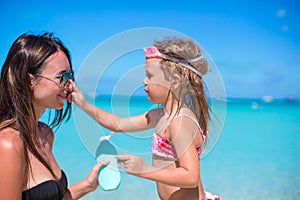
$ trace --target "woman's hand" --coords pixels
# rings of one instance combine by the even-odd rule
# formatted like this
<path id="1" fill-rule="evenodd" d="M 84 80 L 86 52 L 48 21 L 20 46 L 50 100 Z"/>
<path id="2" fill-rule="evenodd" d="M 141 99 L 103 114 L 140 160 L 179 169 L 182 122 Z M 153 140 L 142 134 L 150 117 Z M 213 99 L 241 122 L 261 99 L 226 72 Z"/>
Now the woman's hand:
<path id="1" fill-rule="evenodd" d="M 99 170 L 110 162 L 107 161 L 102 161 L 94 165 L 92 169 L 86 177 L 85 179 L 78 183 L 74 184 L 69 187 L 67 191 L 64 195 L 63 200 L 70 200 L 79 199 L 85 195 L 95 190 L 99 186 L 98 177 Z"/>
<path id="2" fill-rule="evenodd" d="M 86 177 L 84 180 L 87 184 L 87 187 L 91 190 L 89 191 L 94 191 L 99 185 L 99 184 L 101 185 L 102 184 L 98 182 L 98 178 L 99 170 L 103 167 L 109 164 L 109 161 L 100 161 L 100 162 L 94 165 L 90 172 Z"/>

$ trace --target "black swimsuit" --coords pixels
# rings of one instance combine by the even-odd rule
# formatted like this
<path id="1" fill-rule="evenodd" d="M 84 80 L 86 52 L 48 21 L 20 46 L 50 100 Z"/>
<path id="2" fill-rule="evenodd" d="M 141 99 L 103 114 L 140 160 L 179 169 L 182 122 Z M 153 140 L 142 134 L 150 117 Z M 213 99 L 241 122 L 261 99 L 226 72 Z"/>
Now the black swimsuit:
<path id="1" fill-rule="evenodd" d="M 67 190 L 67 178 L 62 169 L 61 171 L 61 177 L 59 181 L 58 182 L 54 180 L 49 180 L 41 183 L 29 189 L 22 192 L 22 200 L 61 200 Z"/>

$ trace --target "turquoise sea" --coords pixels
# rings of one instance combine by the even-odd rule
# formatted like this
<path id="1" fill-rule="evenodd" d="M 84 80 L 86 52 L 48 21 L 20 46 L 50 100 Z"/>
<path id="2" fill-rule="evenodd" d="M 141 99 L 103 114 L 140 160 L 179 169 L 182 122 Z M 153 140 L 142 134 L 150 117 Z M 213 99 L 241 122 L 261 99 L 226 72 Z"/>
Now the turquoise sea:
<path id="1" fill-rule="evenodd" d="M 204 158 L 200 160 L 202 181 L 206 190 L 220 195 L 223 200 L 265 200 L 300 199 L 300 103 L 296 101 L 276 100 L 268 103 L 255 99 L 231 99 L 226 102 L 226 111 L 221 136 L 211 152 Z M 70 184 L 76 183 L 84 178 L 95 163 L 94 152 L 99 142 L 98 138 L 103 134 L 109 134 L 109 131 L 104 129 L 99 126 L 76 107 L 74 107 L 72 117 L 68 122 L 63 124 L 56 132 L 54 147 L 54 152 L 61 167 L 66 173 Z M 81 199 L 88 200 L 106 199 L 117 200 L 158 200 L 154 182 L 135 177 L 122 172 L 122 181 L 120 187 L 113 191 L 104 191 L 100 188 Z M 129 135 L 117 133 L 112 139 L 112 143 L 118 147 L 120 153 L 128 152 L 140 155 L 148 163 L 151 157 L 149 150 L 151 141 L 151 131 Z M 124 104 L 102 98 L 90 101 L 97 106 L 119 115 L 137 114 L 145 112 L 153 106 L 144 99 L 126 102 L 130 109 L 124 107 Z"/>

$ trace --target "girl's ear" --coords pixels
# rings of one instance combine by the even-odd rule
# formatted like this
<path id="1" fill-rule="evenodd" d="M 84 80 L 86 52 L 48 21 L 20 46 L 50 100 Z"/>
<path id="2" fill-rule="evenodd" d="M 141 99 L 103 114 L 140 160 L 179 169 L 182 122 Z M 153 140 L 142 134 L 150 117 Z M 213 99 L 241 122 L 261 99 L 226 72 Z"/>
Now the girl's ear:
<path id="1" fill-rule="evenodd" d="M 180 85 L 180 75 L 178 74 L 174 74 L 173 77 L 172 81 L 172 85 L 174 89 L 178 89 L 178 88 Z"/>

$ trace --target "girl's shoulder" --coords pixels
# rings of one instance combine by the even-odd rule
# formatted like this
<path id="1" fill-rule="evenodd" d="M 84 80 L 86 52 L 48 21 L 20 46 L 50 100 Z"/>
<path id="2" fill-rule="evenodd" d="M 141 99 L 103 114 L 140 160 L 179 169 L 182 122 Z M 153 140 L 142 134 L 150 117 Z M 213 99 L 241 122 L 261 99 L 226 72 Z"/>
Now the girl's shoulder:
<path id="1" fill-rule="evenodd" d="M 157 107 L 159 108 L 150 109 L 152 110 L 148 111 L 148 113 L 152 113 L 151 114 L 156 116 L 157 117 L 161 115 L 163 111 L 163 108 L 161 107 Z"/>
<path id="2" fill-rule="evenodd" d="M 180 117 L 186 117 L 196 119 L 196 117 L 194 113 L 191 109 L 187 107 L 182 107 L 184 108 L 181 108 L 179 113 L 175 116 L 175 118 Z"/>
<path id="3" fill-rule="evenodd" d="M 156 108 L 154 109 L 153 109 L 147 112 L 147 114 L 152 123 L 157 124 L 157 123 L 163 115 L 163 108 Z"/>
<path id="4" fill-rule="evenodd" d="M 169 124 L 169 130 L 171 133 L 171 138 L 173 138 L 180 132 L 184 132 L 185 135 L 188 135 L 190 132 L 190 135 L 194 135 L 196 131 L 197 132 L 201 131 L 201 129 L 195 115 L 194 114 L 189 108 L 185 107 L 181 109 L 180 112 L 173 117 Z"/>

